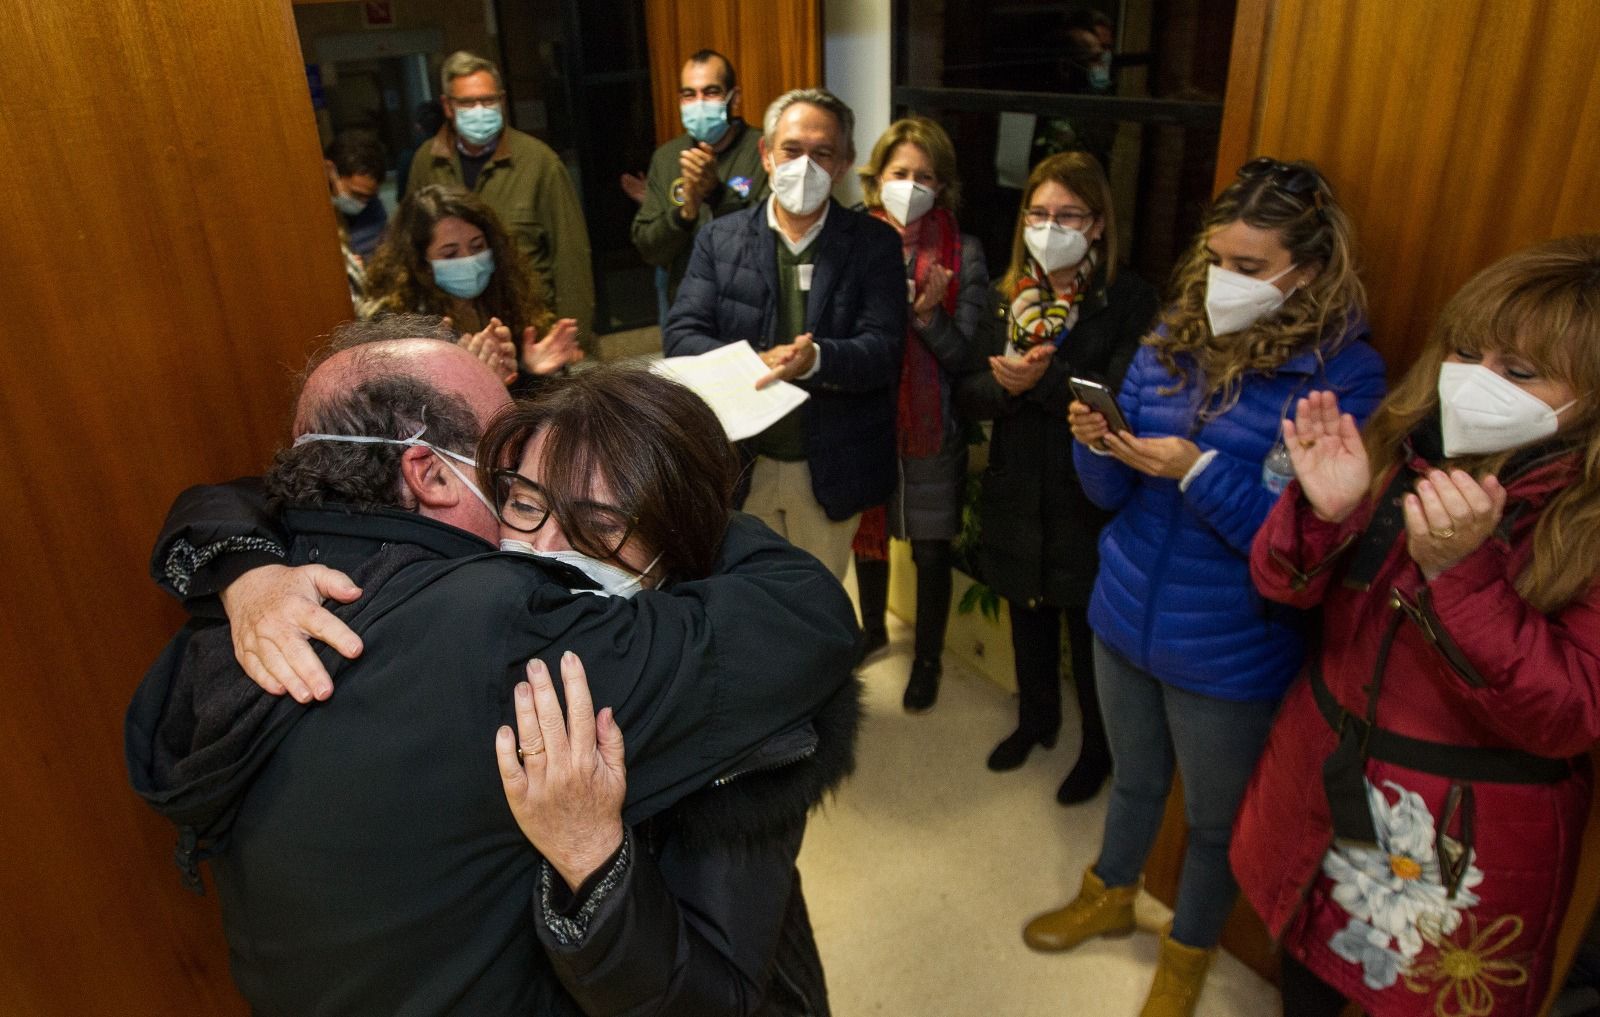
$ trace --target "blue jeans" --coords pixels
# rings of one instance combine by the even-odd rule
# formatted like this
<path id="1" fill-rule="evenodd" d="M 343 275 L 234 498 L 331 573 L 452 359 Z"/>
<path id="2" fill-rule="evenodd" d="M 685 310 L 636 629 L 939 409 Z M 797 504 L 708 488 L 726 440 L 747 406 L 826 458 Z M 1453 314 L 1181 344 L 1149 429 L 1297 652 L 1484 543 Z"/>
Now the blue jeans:
<path id="1" fill-rule="evenodd" d="M 1095 674 L 1113 761 L 1112 787 L 1100 856 L 1093 868 L 1106 886 L 1126 886 L 1137 882 L 1162 820 L 1176 760 L 1183 777 L 1184 805 L 1189 830 L 1171 936 L 1182 944 L 1203 949 L 1216 946 L 1238 891 L 1227 859 L 1232 824 L 1277 709 L 1277 701 L 1235 702 L 1208 697 L 1171 686 L 1136 667 L 1095 637 Z"/>

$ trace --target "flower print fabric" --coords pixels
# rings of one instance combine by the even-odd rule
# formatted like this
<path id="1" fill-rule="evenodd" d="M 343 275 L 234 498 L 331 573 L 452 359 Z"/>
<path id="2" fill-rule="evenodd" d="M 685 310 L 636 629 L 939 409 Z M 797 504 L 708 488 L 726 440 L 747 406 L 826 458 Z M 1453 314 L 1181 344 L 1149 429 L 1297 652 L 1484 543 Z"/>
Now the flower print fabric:
<path id="1" fill-rule="evenodd" d="M 1462 921 L 1462 912 L 1480 902 L 1471 889 L 1482 883 L 1484 873 L 1470 860 L 1458 890 L 1452 897 L 1443 884 L 1437 853 L 1435 819 L 1421 796 L 1387 779 L 1381 789 L 1365 782 L 1378 840 L 1376 848 L 1336 842 L 1324 858 L 1323 872 L 1333 883 L 1331 898 L 1351 916 L 1351 922 L 1329 940 L 1329 948 L 1340 957 L 1363 968 L 1363 981 L 1374 990 L 1390 987 L 1424 949 L 1426 931 L 1435 939 L 1453 934 Z"/>

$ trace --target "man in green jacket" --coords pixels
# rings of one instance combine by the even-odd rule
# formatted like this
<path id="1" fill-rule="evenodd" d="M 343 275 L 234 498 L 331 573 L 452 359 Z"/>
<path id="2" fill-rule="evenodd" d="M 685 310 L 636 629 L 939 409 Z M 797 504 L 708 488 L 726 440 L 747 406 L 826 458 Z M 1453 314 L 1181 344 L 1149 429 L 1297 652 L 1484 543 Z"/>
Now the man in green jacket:
<path id="1" fill-rule="evenodd" d="M 572 181 L 554 150 L 538 139 L 504 124 L 504 83 L 495 64 L 464 50 L 447 57 L 441 68 L 442 103 L 447 120 L 432 140 L 419 147 L 411 165 L 407 194 L 430 184 L 457 186 L 476 193 L 492 208 L 541 278 L 546 300 L 558 316 L 577 319 L 581 346 L 593 356 L 596 351 L 593 332 L 595 295 L 587 227 Z"/>
<path id="2" fill-rule="evenodd" d="M 668 270 L 668 302 L 672 300 L 683 277 L 698 227 L 717 217 L 749 207 L 765 197 L 769 188 L 758 150 L 759 135 L 738 116 L 739 96 L 734 68 L 725 56 L 707 48 L 691 54 L 680 75 L 680 113 L 686 132 L 659 147 L 651 159 L 645 196 L 632 224 L 632 241 L 646 262 Z"/>

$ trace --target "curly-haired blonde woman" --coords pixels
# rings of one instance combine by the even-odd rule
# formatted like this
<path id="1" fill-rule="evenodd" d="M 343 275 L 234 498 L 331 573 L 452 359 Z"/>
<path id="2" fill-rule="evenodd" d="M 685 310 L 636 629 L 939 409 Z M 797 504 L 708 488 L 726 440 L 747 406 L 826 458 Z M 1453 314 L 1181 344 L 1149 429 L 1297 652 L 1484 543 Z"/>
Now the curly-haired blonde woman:
<path id="1" fill-rule="evenodd" d="M 1189 833 L 1172 928 L 1162 941 L 1157 972 L 1143 1015 L 1190 1015 L 1237 890 L 1227 859 L 1231 824 L 1282 694 L 1300 667 L 1305 648 L 1298 619 L 1269 606 L 1251 585 L 1250 544 L 1277 497 L 1289 470 L 1279 449 L 1280 423 L 1299 397 L 1331 389 L 1358 418 L 1374 409 L 1383 391 L 1383 364 L 1366 340 L 1362 287 L 1354 272 L 1352 228 L 1323 177 L 1309 164 L 1260 159 L 1247 164 L 1216 200 L 1194 244 L 1176 270 L 1172 304 L 1131 365 L 1117 401 L 1128 431 L 1112 432 L 1103 416 L 1078 401 L 1069 409 L 1078 474 L 1090 499 L 1116 514 L 1101 538 L 1101 564 L 1090 606 L 1099 693 L 1113 759 L 1112 788 L 1099 858 L 1086 871 L 1076 900 L 1029 923 L 1024 937 L 1034 949 L 1065 950 L 1092 936 L 1130 932 L 1139 875 L 1160 825 L 1175 766 L 1181 771 Z"/>
<path id="2" fill-rule="evenodd" d="M 1287 696 L 1238 819 L 1232 854 L 1245 894 L 1283 944 L 1285 1013 L 1335 1015 L 1352 999 L 1372 1016 L 1535 1014 L 1549 989 L 1557 933 L 1571 893 L 1592 781 L 1585 753 L 1600 737 L 1600 418 L 1600 235 L 1553 240 L 1511 255 L 1473 277 L 1444 309 L 1421 358 L 1373 417 L 1362 442 L 1342 400 L 1321 392 L 1301 401 L 1285 430 L 1298 479 L 1264 524 L 1251 555 L 1256 584 L 1266 596 L 1297 608 L 1320 607 L 1323 637 L 1302 681 Z"/>
<path id="3" fill-rule="evenodd" d="M 492 210 L 475 194 L 443 185 L 428 185 L 408 196 L 400 205 L 366 271 L 362 318 L 371 318 L 392 313 L 417 313 L 445 316 L 462 334 L 464 344 L 490 363 L 520 395 L 540 378 L 580 359 L 574 318 L 556 321 L 546 302 L 543 285 Z"/>

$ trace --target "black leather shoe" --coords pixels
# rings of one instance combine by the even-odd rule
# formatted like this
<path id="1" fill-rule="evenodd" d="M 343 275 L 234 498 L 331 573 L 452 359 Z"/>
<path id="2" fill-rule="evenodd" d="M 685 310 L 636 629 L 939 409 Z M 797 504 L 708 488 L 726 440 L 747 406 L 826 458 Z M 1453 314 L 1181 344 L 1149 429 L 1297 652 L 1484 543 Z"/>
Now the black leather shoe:
<path id="1" fill-rule="evenodd" d="M 1041 745 L 1046 748 L 1052 748 L 1055 743 L 1055 735 L 1044 738 L 1022 730 L 1018 729 L 999 743 L 988 757 L 987 764 L 989 769 L 999 772 L 1014 770 L 1024 763 L 1035 745 Z"/>
<path id="2" fill-rule="evenodd" d="M 1108 760 L 1098 757 L 1092 758 L 1081 756 L 1060 786 L 1056 794 L 1057 803 L 1066 806 L 1089 801 L 1099 793 L 1110 773 L 1110 764 Z"/>
<path id="3" fill-rule="evenodd" d="M 939 661 L 919 658 L 914 661 L 908 682 L 903 697 L 903 707 L 906 712 L 914 714 L 924 713 L 930 710 L 936 702 L 942 670 Z"/>

